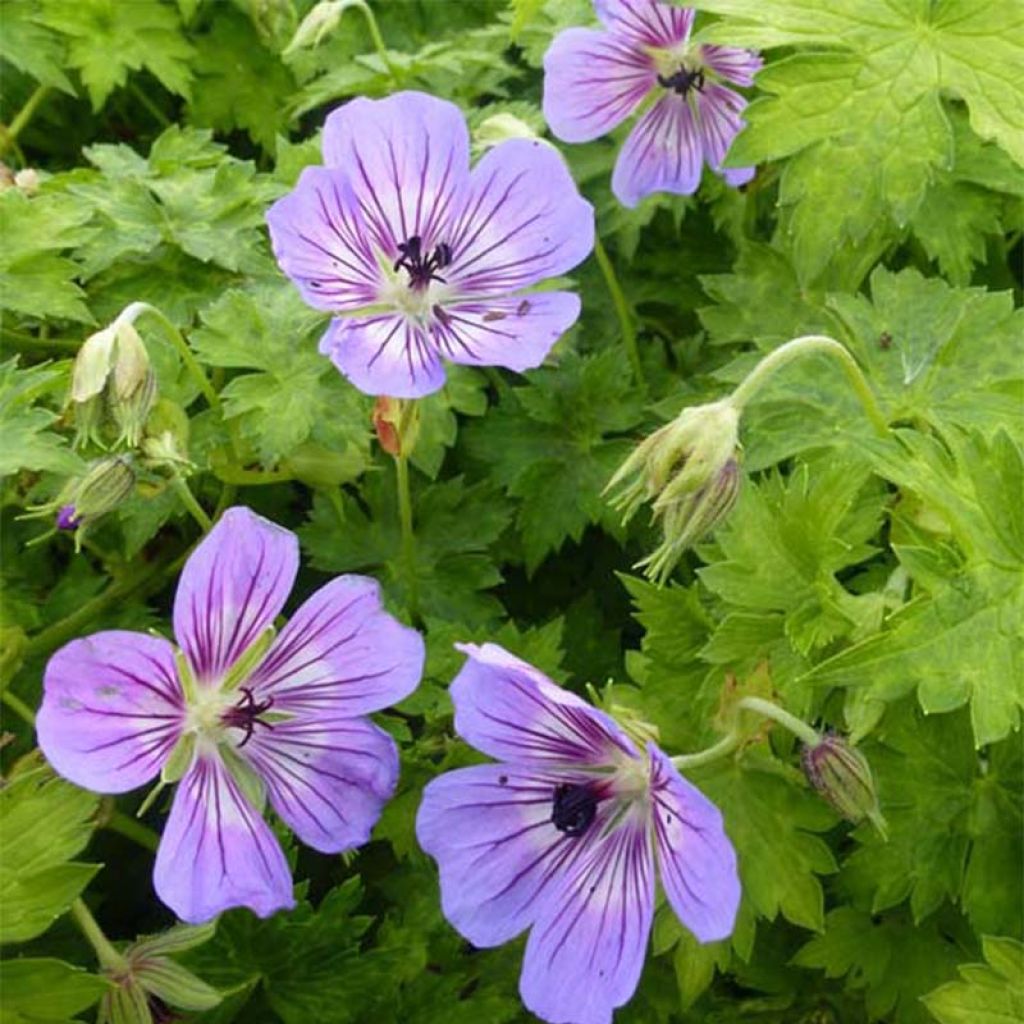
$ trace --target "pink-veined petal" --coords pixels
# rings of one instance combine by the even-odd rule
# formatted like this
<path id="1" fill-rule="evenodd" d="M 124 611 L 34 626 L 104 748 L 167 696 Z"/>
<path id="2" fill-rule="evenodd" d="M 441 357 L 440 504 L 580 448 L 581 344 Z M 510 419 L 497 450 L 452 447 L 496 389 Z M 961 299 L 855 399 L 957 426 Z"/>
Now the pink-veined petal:
<path id="1" fill-rule="evenodd" d="M 127 631 L 106 631 L 69 642 L 51 657 L 44 673 L 44 697 L 36 722 L 39 745 L 55 770 L 76 784 L 101 793 L 122 793 L 136 788 L 151 780 L 159 771 L 181 734 L 184 706 L 171 644 L 164 639 Z"/>
<path id="2" fill-rule="evenodd" d="M 741 114 L 746 105 L 746 100 L 735 92 L 715 83 L 707 83 L 702 92 L 698 94 L 697 102 L 701 143 L 706 161 L 718 173 L 723 175 L 729 184 L 734 186 L 745 183 L 753 176 L 755 168 L 745 168 L 722 170 L 721 165 L 733 141 L 743 126 Z"/>
<path id="3" fill-rule="evenodd" d="M 399 257 L 399 245 L 418 235 L 426 252 L 448 239 L 440 237 L 439 231 L 457 207 L 469 177 L 469 138 L 464 116 L 456 105 L 421 92 L 405 91 L 377 100 L 355 98 L 328 115 L 322 136 L 325 166 L 342 170 L 350 180 L 374 243 L 389 261 Z"/>
<path id="4" fill-rule="evenodd" d="M 273 710 L 308 716 L 321 715 L 352 718 L 398 703 L 413 691 L 421 679 L 425 655 L 422 637 L 414 630 L 403 625 L 382 608 L 379 583 L 368 577 L 347 575 L 336 578 L 314 593 L 294 614 L 246 684 L 258 700 L 273 698 Z"/>
<path id="5" fill-rule="evenodd" d="M 654 867 L 648 823 L 640 805 L 626 809 L 621 819 L 597 832 L 597 821 L 579 841 L 587 843 L 585 852 L 545 895 L 542 909 L 528 937 L 519 991 L 527 1008 L 551 1024 L 610 1024 L 613 1011 L 632 997 L 642 972 L 653 915 L 654 893 Z"/>
<path id="6" fill-rule="evenodd" d="M 651 0 L 594 0 L 595 10 L 602 23 L 611 31 L 639 45 L 661 48 L 672 47 L 687 40 L 692 28 L 694 13 L 692 9 L 666 3 L 656 3 Z"/>
<path id="7" fill-rule="evenodd" d="M 198 680 L 216 683 L 245 650 L 269 627 L 282 609 L 297 575 L 299 557 L 297 536 L 244 507 L 229 508 L 188 559 L 180 577 L 173 612 L 175 634 Z"/>
<path id="8" fill-rule="evenodd" d="M 613 192 L 623 205 L 632 208 L 648 195 L 661 191 L 687 195 L 695 192 L 700 183 L 703 151 L 699 130 L 688 102 L 681 96 L 670 93 L 662 97 L 634 126 L 620 152 L 613 172 L 612 185 Z"/>
<path id="9" fill-rule="evenodd" d="M 473 169 L 464 203 L 448 230 L 448 241 L 453 255 L 452 264 L 442 271 L 458 298 L 500 296 L 570 270 L 588 257 L 594 246 L 594 215 L 592 206 L 582 198 L 562 157 L 553 146 L 536 139 L 509 139 L 490 150 Z"/>
<path id="10" fill-rule="evenodd" d="M 749 86 L 753 84 L 754 77 L 763 65 L 763 59 L 757 54 L 742 48 L 704 44 L 700 48 L 700 55 L 702 63 L 724 79 L 740 86 Z"/>
<path id="11" fill-rule="evenodd" d="M 543 113 L 553 135 L 564 141 L 574 143 L 587 142 L 606 134 L 632 113 L 656 82 L 656 71 L 651 57 L 641 48 L 611 33 L 582 28 L 572 28 L 558 34 L 544 56 Z"/>
<path id="12" fill-rule="evenodd" d="M 494 644 L 460 644 L 456 647 L 469 658 L 449 688 L 455 707 L 455 729 L 464 740 L 482 752 L 511 763 L 550 766 L 607 766 L 621 761 L 624 756 L 638 757 L 634 745 L 609 716 L 547 679 L 541 672 Z"/>
<path id="13" fill-rule="evenodd" d="M 555 786 L 570 777 L 506 764 L 487 764 L 455 770 L 433 779 L 425 788 L 416 823 L 417 838 L 422 848 L 438 862 L 443 912 L 451 924 L 474 945 L 481 947 L 500 945 L 522 932 L 538 915 L 543 897 L 586 848 L 586 836 L 570 836 L 558 830 L 551 821 Z M 588 833 L 597 834 L 599 823 L 595 820 Z"/>
<path id="14" fill-rule="evenodd" d="M 319 348 L 351 383 L 365 394 L 407 398 L 421 397 L 438 390 L 445 384 L 445 374 L 442 363 L 425 330 L 398 313 L 383 313 L 377 315 L 332 321 L 322 339 Z"/>
<path id="15" fill-rule="evenodd" d="M 293 191 L 277 201 L 266 214 L 274 253 L 281 268 L 297 286 L 306 302 L 315 308 L 330 311 L 357 309 L 375 303 L 382 278 L 380 267 L 368 241 L 368 236 L 358 202 L 343 170 L 312 167 L 304 169 Z"/>
<path id="16" fill-rule="evenodd" d="M 366 719 L 320 714 L 272 723 L 271 729 L 258 725 L 240 752 L 253 766 L 266 784 L 268 796 L 275 810 L 305 844 L 324 853 L 336 853 L 365 844 L 397 782 L 399 766 L 398 750 L 390 736 Z"/>
<path id="17" fill-rule="evenodd" d="M 249 802 L 217 754 L 209 753 L 198 756 L 178 786 L 157 854 L 154 870 L 154 884 L 159 898 L 185 922 L 199 924 L 232 907 L 246 906 L 262 918 L 294 905 L 291 876 L 283 852 L 267 824 Z"/>
<path id="18" fill-rule="evenodd" d="M 725 832 L 721 812 L 697 788 L 683 778 L 667 756 L 653 744 L 648 744 L 648 751 L 651 761 L 651 788 L 654 804 L 654 833 L 660 877 L 669 902 L 679 918 L 701 943 L 727 938 L 733 929 L 741 895 L 735 851 Z"/>
<path id="19" fill-rule="evenodd" d="M 458 302 L 436 312 L 432 330 L 435 348 L 452 362 L 469 365 L 498 366 L 520 372 L 539 366 L 555 343 L 578 320 L 581 304 L 578 295 L 566 292 L 541 292 L 528 295 L 486 300 Z"/>

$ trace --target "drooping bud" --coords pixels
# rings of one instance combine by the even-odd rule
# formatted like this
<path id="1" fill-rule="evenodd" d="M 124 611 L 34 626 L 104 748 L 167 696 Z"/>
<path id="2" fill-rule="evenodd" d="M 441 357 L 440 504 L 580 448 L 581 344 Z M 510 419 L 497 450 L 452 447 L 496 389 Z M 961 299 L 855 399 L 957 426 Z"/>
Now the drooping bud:
<path id="1" fill-rule="evenodd" d="M 539 137 L 537 132 L 528 124 L 517 116 L 507 112 L 502 112 L 483 119 L 473 134 L 474 149 L 482 152 L 510 139 L 535 139 Z"/>
<path id="2" fill-rule="evenodd" d="M 887 836 L 887 827 L 879 807 L 878 799 L 869 763 L 862 753 L 842 737 L 834 733 L 827 733 L 821 737 L 817 745 L 804 745 L 801 759 L 805 774 L 814 789 L 846 819 L 856 823 L 868 818 L 883 837 Z"/>
<path id="3" fill-rule="evenodd" d="M 104 516 L 115 509 L 131 496 L 137 479 L 135 470 L 130 459 L 125 456 L 115 456 L 97 460 L 84 476 L 68 485 L 62 493 L 55 515 L 55 524 L 58 529 L 75 533 L 76 549 L 89 528 Z"/>
<path id="4" fill-rule="evenodd" d="M 297 50 L 317 47 L 323 38 L 336 28 L 345 10 L 350 7 L 365 7 L 363 0 L 322 0 L 312 8 L 299 25 L 292 39 L 281 54 L 287 58 Z"/>
<path id="5" fill-rule="evenodd" d="M 623 512 L 625 524 L 645 502 L 651 504 L 654 519 L 660 522 L 664 541 L 655 552 L 640 563 L 648 576 L 658 582 L 664 582 L 685 551 L 705 536 L 728 515 L 737 500 L 742 480 L 738 458 L 739 412 L 728 399 L 718 402 L 687 408 L 673 421 L 644 440 L 622 465 L 606 486 L 605 492 L 618 490 L 611 500 L 612 505 Z"/>

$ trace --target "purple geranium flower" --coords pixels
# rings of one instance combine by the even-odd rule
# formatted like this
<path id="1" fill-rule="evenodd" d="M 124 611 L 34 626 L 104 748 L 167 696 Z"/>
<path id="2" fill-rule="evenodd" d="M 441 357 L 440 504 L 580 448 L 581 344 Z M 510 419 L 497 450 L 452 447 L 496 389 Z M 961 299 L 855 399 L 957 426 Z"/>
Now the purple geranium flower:
<path id="1" fill-rule="evenodd" d="M 401 92 L 382 100 L 354 99 L 329 115 L 322 134 L 325 166 L 305 169 L 295 189 L 269 209 L 268 220 L 276 258 L 310 305 L 339 315 L 329 326 L 319 347 L 357 388 L 369 394 L 408 398 L 432 393 L 445 383 L 442 358 L 468 365 L 496 365 L 519 371 L 539 366 L 557 338 L 577 320 L 581 304 L 574 294 L 562 291 L 523 293 L 545 279 L 567 272 L 590 254 L 594 239 L 593 208 L 581 197 L 559 153 L 539 140 L 511 139 L 493 148 L 470 170 L 468 130 L 457 106 L 419 92 Z"/>
<path id="2" fill-rule="evenodd" d="M 260 814 L 264 798 L 305 843 L 322 852 L 337 852 L 363 844 L 397 782 L 398 758 L 393 740 L 364 716 L 408 696 L 420 679 L 424 655 L 422 639 L 383 611 L 376 582 L 359 576 L 339 576 L 311 596 L 273 639 L 273 625 L 294 583 L 299 559 L 296 535 L 240 507 L 228 510 L 190 557 L 181 575 L 172 614 L 180 651 L 162 637 L 125 631 L 107 631 L 70 642 L 51 657 L 45 672 L 44 697 L 37 724 L 40 747 L 57 771 L 78 785 L 104 793 L 122 793 L 143 785 L 162 772 L 168 782 L 181 778 L 156 859 L 154 881 L 158 896 L 185 921 L 199 923 L 232 906 L 248 906 L 261 917 L 294 905 L 290 873 L 281 847 Z"/>
<path id="3" fill-rule="evenodd" d="M 653 103 L 633 128 L 617 160 L 612 179 L 613 193 L 629 208 L 657 190 L 690 195 L 698 188 L 704 160 L 731 185 L 740 185 L 753 178 L 754 168 L 721 169 L 727 150 L 743 124 L 740 115 L 747 101 L 721 82 L 749 87 L 762 63 L 759 56 L 743 49 L 690 42 L 694 11 L 649 0 L 593 0 L 605 31 L 574 27 L 558 34 L 545 55 L 543 111 L 554 135 L 567 142 L 587 142 L 609 132 L 651 96 Z"/>
<path id="4" fill-rule="evenodd" d="M 609 1024 L 613 1010 L 630 999 L 639 980 L 653 916 L 656 863 L 669 904 L 700 942 L 722 939 L 732 932 L 740 894 L 735 855 L 717 809 L 679 774 L 669 758 L 650 741 L 642 751 L 609 716 L 552 683 L 538 671 L 494 644 L 459 646 L 470 658 L 451 686 L 456 730 L 468 743 L 501 762 L 454 770 L 428 783 L 417 819 L 418 842 L 439 864 L 444 914 L 474 946 L 498 946 L 530 927 L 520 985 L 523 1001 L 532 1012 L 553 1024 Z"/>

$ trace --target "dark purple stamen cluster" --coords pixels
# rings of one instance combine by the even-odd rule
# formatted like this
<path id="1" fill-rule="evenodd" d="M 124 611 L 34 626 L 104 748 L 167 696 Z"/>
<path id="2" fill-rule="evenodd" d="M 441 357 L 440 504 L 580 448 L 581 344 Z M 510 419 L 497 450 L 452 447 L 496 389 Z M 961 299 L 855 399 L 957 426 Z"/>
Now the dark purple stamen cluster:
<path id="1" fill-rule="evenodd" d="M 662 87 L 671 89 L 685 98 L 691 88 L 702 93 L 705 83 L 705 72 L 699 68 L 691 71 L 681 66 L 678 71 L 667 77 L 659 74 L 656 79 Z"/>
<path id="2" fill-rule="evenodd" d="M 56 518 L 56 528 L 63 531 L 73 531 L 81 524 L 81 518 L 77 513 L 75 506 L 71 503 L 63 506 L 58 510 Z"/>
<path id="3" fill-rule="evenodd" d="M 424 289 L 432 279 L 446 283 L 444 278 L 436 272 L 452 263 L 452 251 L 447 243 L 439 243 L 430 255 L 425 254 L 422 247 L 422 238 L 418 235 L 413 235 L 405 243 L 399 243 L 400 257 L 393 263 L 393 269 L 405 268 L 409 274 L 410 286 L 414 289 Z"/>
<path id="4" fill-rule="evenodd" d="M 249 741 L 257 724 L 271 730 L 273 726 L 259 717 L 273 706 L 273 698 L 269 697 L 263 701 L 257 702 L 250 688 L 242 687 L 241 691 L 244 695 L 234 707 L 224 713 L 222 717 L 222 724 L 230 728 L 237 728 L 245 730 L 245 735 L 238 746 L 243 747 Z"/>
<path id="5" fill-rule="evenodd" d="M 598 799 L 592 787 L 586 784 L 560 784 L 554 791 L 551 820 L 558 829 L 569 836 L 578 837 L 584 833 L 593 821 L 596 814 Z"/>

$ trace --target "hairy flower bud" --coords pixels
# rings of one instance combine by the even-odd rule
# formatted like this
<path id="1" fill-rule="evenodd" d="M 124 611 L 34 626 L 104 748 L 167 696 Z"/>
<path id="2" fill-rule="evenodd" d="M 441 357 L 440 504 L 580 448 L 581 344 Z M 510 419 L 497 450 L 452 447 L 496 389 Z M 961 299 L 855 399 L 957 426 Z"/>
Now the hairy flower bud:
<path id="1" fill-rule="evenodd" d="M 321 0 L 309 12 L 300 23 L 288 45 L 283 52 L 283 56 L 287 57 L 298 50 L 317 47 L 323 38 L 336 28 L 345 10 L 350 7 L 365 7 L 363 0 Z"/>
<path id="2" fill-rule="evenodd" d="M 673 421 L 644 440 L 616 472 L 605 490 L 618 490 L 611 500 L 613 507 L 622 511 L 626 523 L 644 503 L 651 503 L 654 519 L 661 523 L 663 542 L 659 548 L 640 564 L 650 578 L 663 583 L 686 550 L 707 534 L 728 515 L 737 500 L 742 480 L 737 454 L 739 413 L 727 399 L 686 409 Z"/>
<path id="3" fill-rule="evenodd" d="M 828 732 L 815 746 L 805 745 L 802 752 L 802 765 L 806 776 L 815 790 L 845 818 L 856 823 L 868 818 L 884 838 L 886 834 L 886 824 L 880 810 L 870 767 L 864 755 L 841 736 Z"/>
<path id="4" fill-rule="evenodd" d="M 55 524 L 59 530 L 75 532 L 77 548 L 87 529 L 109 512 L 114 510 L 132 494 L 137 478 L 135 470 L 130 459 L 124 456 L 117 456 L 97 460 L 84 476 L 69 483 L 56 502 Z"/>

